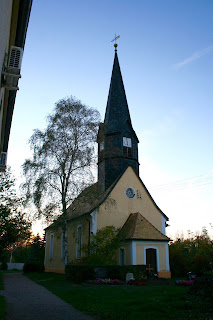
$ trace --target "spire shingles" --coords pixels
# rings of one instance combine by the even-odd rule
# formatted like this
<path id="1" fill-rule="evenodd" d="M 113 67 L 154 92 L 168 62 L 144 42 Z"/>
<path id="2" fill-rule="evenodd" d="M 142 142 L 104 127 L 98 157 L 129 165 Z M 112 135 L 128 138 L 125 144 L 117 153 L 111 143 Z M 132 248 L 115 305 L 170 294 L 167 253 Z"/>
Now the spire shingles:
<path id="1" fill-rule="evenodd" d="M 129 123 L 131 126 L 131 121 L 125 91 L 124 87 L 121 73 L 118 59 L 117 52 L 115 52 L 114 62 L 113 67 L 110 86 L 107 104 L 104 123 L 105 123 L 105 127 L 106 133 L 119 132 L 123 131 L 124 123 Z"/>

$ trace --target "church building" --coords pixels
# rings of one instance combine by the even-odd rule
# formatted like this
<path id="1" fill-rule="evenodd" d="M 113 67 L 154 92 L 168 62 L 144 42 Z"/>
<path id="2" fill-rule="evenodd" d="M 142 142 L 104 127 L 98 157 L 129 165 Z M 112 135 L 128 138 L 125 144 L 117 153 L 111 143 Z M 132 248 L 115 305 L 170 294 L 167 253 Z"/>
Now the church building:
<path id="1" fill-rule="evenodd" d="M 167 278 L 171 277 L 169 262 L 169 249 L 168 244 L 170 240 L 166 235 L 166 227 L 168 218 L 160 209 L 154 201 L 139 175 L 138 148 L 139 140 L 132 126 L 129 110 L 117 54 L 117 44 L 115 44 L 115 54 L 110 86 L 104 122 L 100 124 L 97 140 L 98 144 L 98 181 L 86 189 L 76 198 L 68 209 L 68 220 L 67 233 L 69 261 L 75 261 L 82 258 L 82 246 L 88 244 L 92 234 L 106 226 L 113 226 L 121 229 L 124 240 L 117 253 L 117 263 L 123 265 L 151 265 L 159 277 Z M 45 271 L 64 273 L 63 235 L 55 231 L 53 224 L 46 229 Z"/>

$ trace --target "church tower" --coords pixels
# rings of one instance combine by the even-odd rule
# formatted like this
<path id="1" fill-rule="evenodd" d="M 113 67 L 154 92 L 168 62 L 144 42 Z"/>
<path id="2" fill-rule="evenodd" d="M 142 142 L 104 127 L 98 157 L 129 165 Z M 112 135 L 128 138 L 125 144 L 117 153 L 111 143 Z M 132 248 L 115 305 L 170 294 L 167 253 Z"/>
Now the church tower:
<path id="1" fill-rule="evenodd" d="M 115 42 L 115 54 L 110 86 L 107 103 L 104 122 L 100 124 L 97 142 L 98 142 L 98 181 L 103 191 L 107 189 L 125 170 L 129 166 L 131 166 L 138 177 L 139 175 L 138 150 L 138 145 L 139 141 L 132 126 L 128 105 L 118 59 L 117 50 L 117 45 Z"/>

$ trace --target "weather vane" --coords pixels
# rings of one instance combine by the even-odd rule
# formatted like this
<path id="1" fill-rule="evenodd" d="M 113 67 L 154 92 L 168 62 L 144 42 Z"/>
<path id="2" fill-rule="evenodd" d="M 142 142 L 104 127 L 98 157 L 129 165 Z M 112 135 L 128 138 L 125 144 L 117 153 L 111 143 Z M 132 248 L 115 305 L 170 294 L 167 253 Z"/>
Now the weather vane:
<path id="1" fill-rule="evenodd" d="M 114 47 L 115 47 L 115 51 L 117 51 L 117 46 L 118 46 L 116 42 L 117 39 L 121 37 L 120 36 L 119 34 L 117 37 L 115 33 L 115 38 L 110 42 L 115 42 Z"/>

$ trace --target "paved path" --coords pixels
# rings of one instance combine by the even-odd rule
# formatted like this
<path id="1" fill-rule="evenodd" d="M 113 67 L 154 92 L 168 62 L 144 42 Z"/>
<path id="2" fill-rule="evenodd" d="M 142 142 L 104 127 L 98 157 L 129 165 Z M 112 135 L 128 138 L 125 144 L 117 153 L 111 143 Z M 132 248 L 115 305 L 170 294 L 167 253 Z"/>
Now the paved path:
<path id="1" fill-rule="evenodd" d="M 19 273 L 9 273 L 4 275 L 4 282 L 5 290 L 1 292 L 5 297 L 7 302 L 8 310 L 7 308 L 6 320 L 69 320 L 92 320 L 92 318 L 88 316 L 83 314 L 75 309 L 70 305 L 62 300 L 52 293 L 46 289 Z"/>

